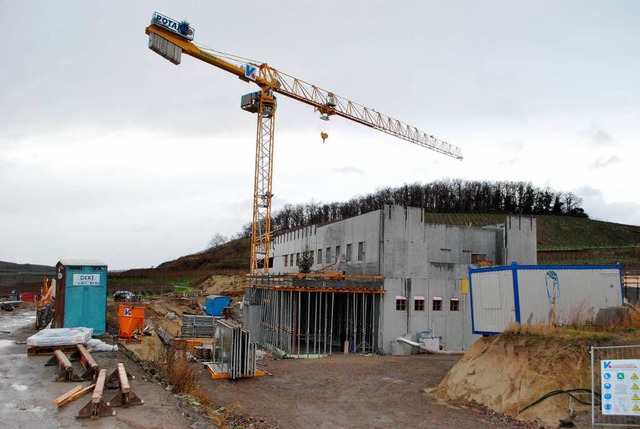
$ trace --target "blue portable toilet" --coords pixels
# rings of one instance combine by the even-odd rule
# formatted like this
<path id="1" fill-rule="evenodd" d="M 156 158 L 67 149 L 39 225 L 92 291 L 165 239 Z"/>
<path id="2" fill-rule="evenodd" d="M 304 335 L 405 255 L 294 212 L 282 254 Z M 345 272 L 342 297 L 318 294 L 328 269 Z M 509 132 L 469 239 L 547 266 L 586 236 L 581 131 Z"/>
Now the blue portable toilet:
<path id="1" fill-rule="evenodd" d="M 56 279 L 53 326 L 57 328 L 85 327 L 93 329 L 93 335 L 100 335 L 106 331 L 107 266 L 104 262 L 96 260 L 66 259 L 58 262 L 56 266 Z"/>
<path id="2" fill-rule="evenodd" d="M 229 297 L 217 295 L 211 295 L 206 297 L 206 302 L 205 311 L 207 315 L 212 316 L 216 316 L 221 317 L 223 308 L 230 306 L 231 302 L 231 298 Z"/>

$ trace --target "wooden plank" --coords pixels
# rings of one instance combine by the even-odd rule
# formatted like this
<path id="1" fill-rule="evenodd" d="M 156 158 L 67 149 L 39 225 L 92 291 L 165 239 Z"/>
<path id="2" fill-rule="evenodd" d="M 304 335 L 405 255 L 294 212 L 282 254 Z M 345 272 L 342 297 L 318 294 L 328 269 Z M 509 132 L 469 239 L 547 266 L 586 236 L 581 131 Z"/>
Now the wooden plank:
<path id="1" fill-rule="evenodd" d="M 62 402 L 74 394 L 82 390 L 82 386 L 77 386 L 72 389 L 57 398 L 53 400 L 52 399 L 52 404 L 60 406 L 61 401 Z"/>
<path id="2" fill-rule="evenodd" d="M 61 350 L 67 353 L 73 352 L 76 348 L 76 344 L 72 346 L 52 346 L 30 347 L 27 348 L 27 355 L 30 356 L 49 355 L 53 355 L 56 350 Z"/>
<path id="3" fill-rule="evenodd" d="M 78 391 L 57 404 L 53 404 L 59 406 L 57 407 L 61 407 L 68 403 L 73 401 L 83 396 L 91 390 L 96 386 L 96 384 L 92 384 Z"/>

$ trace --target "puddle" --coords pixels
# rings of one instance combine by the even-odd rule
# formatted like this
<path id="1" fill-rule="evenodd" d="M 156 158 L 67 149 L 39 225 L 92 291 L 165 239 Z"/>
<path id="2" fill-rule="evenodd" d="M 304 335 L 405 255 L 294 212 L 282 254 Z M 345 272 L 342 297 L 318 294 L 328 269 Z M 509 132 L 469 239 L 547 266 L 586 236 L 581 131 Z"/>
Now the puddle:
<path id="1" fill-rule="evenodd" d="M 4 312 L 0 313 L 0 330 L 7 331 L 13 331 L 17 329 L 31 324 L 35 324 L 35 318 L 36 320 L 35 311 L 32 310 L 22 311 L 17 310 L 13 312 Z"/>
<path id="2" fill-rule="evenodd" d="M 19 384 L 12 384 L 12 386 L 11 387 L 18 391 L 24 391 L 28 389 L 28 386 Z"/>
<path id="3" fill-rule="evenodd" d="M 11 346 L 15 343 L 14 342 L 13 340 L 0 340 L 0 348 L 3 348 Z"/>

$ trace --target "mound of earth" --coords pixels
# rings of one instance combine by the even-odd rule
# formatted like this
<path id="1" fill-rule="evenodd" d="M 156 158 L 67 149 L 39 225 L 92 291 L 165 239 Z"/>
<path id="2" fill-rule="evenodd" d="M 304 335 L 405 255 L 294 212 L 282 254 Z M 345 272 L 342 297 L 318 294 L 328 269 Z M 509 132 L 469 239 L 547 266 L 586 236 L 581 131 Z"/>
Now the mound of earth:
<path id="1" fill-rule="evenodd" d="M 202 291 L 204 296 L 213 295 L 241 296 L 243 294 L 245 285 L 245 277 L 241 275 L 212 275 L 200 285 Z"/>
<path id="2" fill-rule="evenodd" d="M 497 336 L 480 338 L 449 372 L 436 389 L 436 397 L 459 404 L 480 404 L 491 410 L 528 421 L 539 421 L 546 425 L 557 425 L 559 420 L 570 416 L 570 395 L 555 395 L 521 412 L 526 407 L 553 390 L 591 389 L 591 370 L 590 347 L 612 344 L 612 334 L 581 332 L 567 329 L 548 332 L 533 332 L 524 330 L 508 331 Z M 589 413 L 590 407 L 572 400 L 576 413 L 583 416 Z M 587 402 L 591 401 L 590 395 L 581 394 L 580 398 Z M 620 344 L 619 337 L 615 342 Z"/>

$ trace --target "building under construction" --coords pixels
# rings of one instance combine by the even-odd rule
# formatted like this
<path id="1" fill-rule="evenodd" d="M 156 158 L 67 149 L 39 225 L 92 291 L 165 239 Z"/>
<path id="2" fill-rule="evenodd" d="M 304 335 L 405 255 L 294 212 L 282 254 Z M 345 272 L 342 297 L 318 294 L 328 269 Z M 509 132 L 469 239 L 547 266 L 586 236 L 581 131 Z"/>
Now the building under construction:
<path id="1" fill-rule="evenodd" d="M 468 268 L 491 264 L 504 265 L 513 263 L 537 264 L 536 223 L 534 218 L 507 217 L 505 224 L 482 227 L 468 227 L 426 224 L 423 209 L 386 205 L 384 209 L 322 226 L 313 225 L 279 234 L 273 239 L 273 265 L 270 275 L 252 278 L 246 290 L 245 301 L 245 326 L 260 345 L 282 355 L 305 357 L 324 355 L 346 350 L 357 353 L 390 353 L 394 340 L 400 336 L 414 340 L 435 339 L 441 348 L 449 350 L 467 350 L 478 337 L 472 334 L 468 285 Z M 303 257 L 310 266 L 310 273 L 299 273 Z"/>

